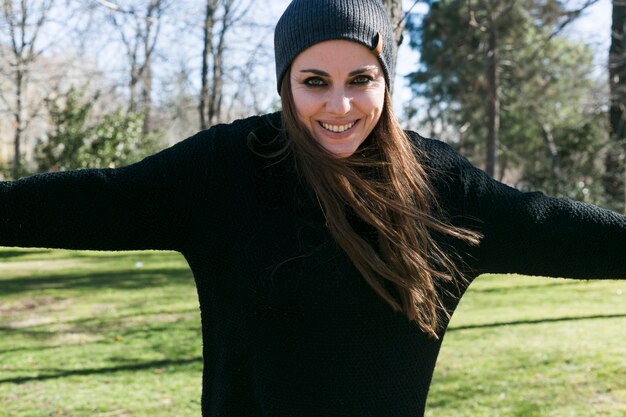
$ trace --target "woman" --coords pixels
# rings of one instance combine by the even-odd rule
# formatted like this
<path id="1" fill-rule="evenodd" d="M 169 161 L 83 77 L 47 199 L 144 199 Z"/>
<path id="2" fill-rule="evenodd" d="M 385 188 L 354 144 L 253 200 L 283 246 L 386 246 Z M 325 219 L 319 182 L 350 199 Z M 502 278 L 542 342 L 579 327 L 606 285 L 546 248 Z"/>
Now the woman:
<path id="1" fill-rule="evenodd" d="M 275 33 L 276 70 L 284 111 L 215 126 L 134 165 L 118 169 L 86 170 L 42 175 L 0 185 L 0 245 L 109 250 L 138 249 L 165 249 L 183 252 L 194 273 L 201 305 L 204 362 L 202 416 L 422 416 L 434 365 L 449 317 L 472 279 L 482 272 L 511 272 L 580 278 L 626 278 L 626 217 L 588 205 L 535 193 L 522 193 L 490 179 L 446 145 L 400 129 L 391 112 L 388 88 L 395 58 L 392 28 L 379 0 L 294 0 L 279 20 Z"/>

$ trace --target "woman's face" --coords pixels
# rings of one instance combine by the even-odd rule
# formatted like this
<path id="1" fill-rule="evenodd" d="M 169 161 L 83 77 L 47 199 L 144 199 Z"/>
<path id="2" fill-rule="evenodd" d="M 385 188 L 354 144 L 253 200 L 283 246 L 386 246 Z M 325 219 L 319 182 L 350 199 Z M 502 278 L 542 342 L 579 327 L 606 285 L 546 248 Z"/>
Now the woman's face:
<path id="1" fill-rule="evenodd" d="M 331 40 L 316 44 L 300 53 L 292 63 L 290 74 L 291 87 L 296 111 L 299 119 L 322 147 L 340 157 L 348 157 L 354 153 L 371 132 L 380 118 L 384 103 L 385 91 L 385 80 L 383 71 L 375 55 L 366 47 L 355 42 L 343 40 Z"/>

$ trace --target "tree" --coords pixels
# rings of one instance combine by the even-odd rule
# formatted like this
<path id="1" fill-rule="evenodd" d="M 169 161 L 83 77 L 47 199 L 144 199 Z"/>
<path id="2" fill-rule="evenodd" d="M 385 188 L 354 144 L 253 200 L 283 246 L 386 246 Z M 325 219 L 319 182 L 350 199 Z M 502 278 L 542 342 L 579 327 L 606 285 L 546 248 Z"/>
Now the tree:
<path id="1" fill-rule="evenodd" d="M 485 120 L 484 127 L 487 140 L 485 152 L 485 171 L 492 176 L 496 176 L 496 157 L 500 138 L 502 93 L 506 83 L 514 87 L 513 79 L 506 80 L 513 70 L 518 71 L 520 65 L 543 59 L 544 45 L 552 39 L 587 7 L 596 1 L 588 1 L 579 9 L 567 11 L 559 1 L 506 1 L 484 0 L 472 2 L 458 1 L 435 1 L 421 27 L 413 20 L 411 28 L 413 47 L 422 47 L 423 63 L 427 69 L 413 74 L 413 82 L 426 81 L 432 87 L 431 111 L 440 112 L 435 118 L 442 115 L 438 108 L 447 113 L 459 105 Z M 524 57 L 530 61 L 521 61 L 519 51 L 534 51 Z M 526 79 L 533 79 L 532 71 L 526 71 Z M 436 73 L 433 81 L 427 81 L 432 75 L 428 71 Z M 535 36 L 525 36 L 527 31 L 531 31 Z M 476 102 L 475 97 L 480 97 L 480 102 Z"/>
<path id="2" fill-rule="evenodd" d="M 35 158 L 40 172 L 88 168 L 112 168 L 129 164 L 157 151 L 161 146 L 161 135 L 155 131 L 145 136 L 143 129 L 144 123 L 142 114 L 125 112 L 120 109 L 112 113 L 104 115 L 97 120 L 93 119 L 93 108 L 98 96 L 85 97 L 84 90 L 72 88 L 66 94 L 54 100 L 47 100 L 50 118 L 49 130 L 46 136 L 38 139 L 35 150 Z"/>
<path id="3" fill-rule="evenodd" d="M 153 70 L 154 58 L 160 34 L 164 13 L 170 3 L 166 0 L 147 0 L 140 2 L 136 2 L 126 9 L 121 7 L 114 3 L 103 0 L 97 1 L 109 11 L 109 21 L 118 33 L 126 51 L 129 67 L 129 79 L 128 83 L 129 95 L 128 112 L 133 113 L 141 112 L 143 116 L 143 125 L 142 130 L 143 134 L 147 134 L 152 130 L 151 122 L 152 102 Z"/>
<path id="4" fill-rule="evenodd" d="M 96 97 L 83 103 L 83 92 L 71 88 L 64 98 L 64 104 L 58 100 L 46 99 L 50 122 L 50 127 L 46 138 L 38 138 L 35 148 L 35 158 L 40 172 L 66 170 L 81 167 L 81 151 L 90 132 L 88 124 Z"/>
<path id="5" fill-rule="evenodd" d="M 124 166 L 138 161 L 162 148 L 161 138 L 162 134 L 158 131 L 153 131 L 146 134 L 144 130 L 145 123 L 143 113 L 130 113 L 119 109 L 115 112 L 104 116 L 91 130 L 91 134 L 83 149 L 81 157 L 81 168 L 114 168 Z"/>
<path id="6" fill-rule="evenodd" d="M 226 36 L 236 23 L 246 15 L 254 1 L 249 1 L 247 6 L 239 11 L 236 6 L 242 6 L 242 2 L 234 0 L 206 0 L 205 13 L 202 29 L 203 37 L 202 65 L 201 74 L 201 85 L 198 109 L 200 121 L 200 129 L 205 129 L 219 120 L 222 114 L 222 107 L 224 100 L 224 55 L 226 47 Z"/>
<path id="7" fill-rule="evenodd" d="M 394 32 L 396 44 L 399 47 L 403 41 L 404 27 L 405 23 L 404 21 L 405 17 L 403 11 L 402 4 L 402 0 L 384 0 L 383 2 L 391 21 Z M 395 74 L 390 74 L 390 79 L 393 87 L 393 81 L 395 77 Z"/>
<path id="8" fill-rule="evenodd" d="M 485 162 L 487 172 L 502 179 L 508 174 L 521 185 L 578 195 L 578 191 L 566 184 L 576 177 L 585 185 L 597 173 L 595 164 L 589 164 L 585 173 L 573 173 L 569 162 L 579 156 L 565 156 L 569 140 L 582 142 L 593 139 L 593 149 L 599 152 L 602 137 L 599 119 L 593 107 L 585 114 L 579 110 L 585 107 L 585 96 L 592 86 L 589 76 L 591 69 L 591 51 L 583 45 L 577 44 L 557 35 L 578 12 L 563 10 L 561 3 L 527 0 L 522 2 L 508 1 L 504 2 L 486 1 L 471 3 L 464 1 L 441 1 L 433 3 L 423 22 L 410 21 L 411 46 L 420 48 L 422 67 L 409 76 L 414 94 L 426 97 L 429 105 L 424 117 L 433 127 L 454 125 L 463 151 L 474 159 Z M 538 162 L 549 168 L 540 175 L 531 175 Z M 501 157 L 496 171 L 496 150 Z M 582 137 L 595 131 L 592 138 Z"/>
<path id="9" fill-rule="evenodd" d="M 35 116 L 39 109 L 38 105 L 30 108 L 26 105 L 26 96 L 31 66 L 41 54 L 45 48 L 37 45 L 43 28 L 49 22 L 50 14 L 55 0 L 22 1 L 8 0 L 2 0 L 2 17 L 5 21 L 7 33 L 5 33 L 9 41 L 11 54 L 7 60 L 11 70 L 13 85 L 13 100 L 2 97 L 6 101 L 11 101 L 12 114 L 14 130 L 14 156 L 11 175 L 15 180 L 22 174 L 22 148 L 23 134 L 29 123 Z"/>
<path id="10" fill-rule="evenodd" d="M 611 44 L 609 54 L 609 70 L 610 104 L 609 115 L 611 144 L 605 160 L 606 173 L 604 179 L 604 188 L 607 194 L 619 201 L 625 214 L 626 212 L 626 180 L 624 176 L 626 172 L 625 168 L 626 148 L 626 35 L 625 31 L 626 21 L 626 2 L 614 0 L 612 8 Z"/>
<path id="11" fill-rule="evenodd" d="M 216 103 L 216 90 L 214 87 L 213 94 L 209 94 L 210 85 L 209 76 L 210 58 L 214 51 L 213 40 L 213 33 L 216 20 L 217 9 L 219 0 L 206 0 L 206 7 L 203 28 L 203 43 L 200 96 L 198 109 L 200 120 L 200 129 L 203 130 L 213 123 L 211 121 L 214 117 L 214 105 L 211 110 L 210 102 Z M 222 70 L 218 68 L 217 74 L 214 78 L 218 77 Z M 213 61 L 221 64 L 221 58 Z M 227 30 L 222 30 L 223 34 Z"/>

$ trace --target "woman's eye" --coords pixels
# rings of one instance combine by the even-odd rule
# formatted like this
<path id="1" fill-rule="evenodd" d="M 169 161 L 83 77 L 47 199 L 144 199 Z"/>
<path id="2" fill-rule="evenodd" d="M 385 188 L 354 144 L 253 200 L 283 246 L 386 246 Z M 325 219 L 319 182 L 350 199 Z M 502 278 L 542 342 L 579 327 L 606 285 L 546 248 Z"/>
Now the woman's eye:
<path id="1" fill-rule="evenodd" d="M 320 78 L 316 77 L 307 78 L 304 82 L 305 85 L 311 87 L 321 87 L 326 85 L 326 83 Z"/>
<path id="2" fill-rule="evenodd" d="M 364 75 L 360 75 L 362 76 L 358 76 L 352 80 L 352 84 L 361 85 L 366 85 L 373 81 L 372 77 Z"/>

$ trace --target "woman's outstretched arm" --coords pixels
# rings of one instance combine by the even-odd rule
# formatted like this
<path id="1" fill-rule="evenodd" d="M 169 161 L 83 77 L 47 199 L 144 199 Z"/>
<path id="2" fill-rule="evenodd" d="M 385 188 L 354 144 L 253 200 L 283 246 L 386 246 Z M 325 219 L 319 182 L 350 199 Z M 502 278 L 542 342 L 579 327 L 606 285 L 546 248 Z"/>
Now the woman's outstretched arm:
<path id="1" fill-rule="evenodd" d="M 45 247 L 104 250 L 147 249 L 182 249 L 192 234 L 194 223 L 208 204 L 209 196 L 211 130 L 196 135 L 137 163 L 117 169 L 88 169 L 37 175 L 11 182 L 0 182 L 0 246 Z"/>
<path id="2" fill-rule="evenodd" d="M 479 247 L 471 251 L 473 256 L 471 263 L 478 272 L 511 273 L 576 278 L 626 278 L 626 216 L 588 204 L 564 198 L 549 197 L 539 192 L 522 192 L 492 179 L 482 171 L 474 166 L 447 145 L 437 141 L 429 141 L 431 165 L 442 174 L 436 176 L 444 195 L 456 209 L 451 215 L 454 221 L 480 231 L 484 236 Z"/>

